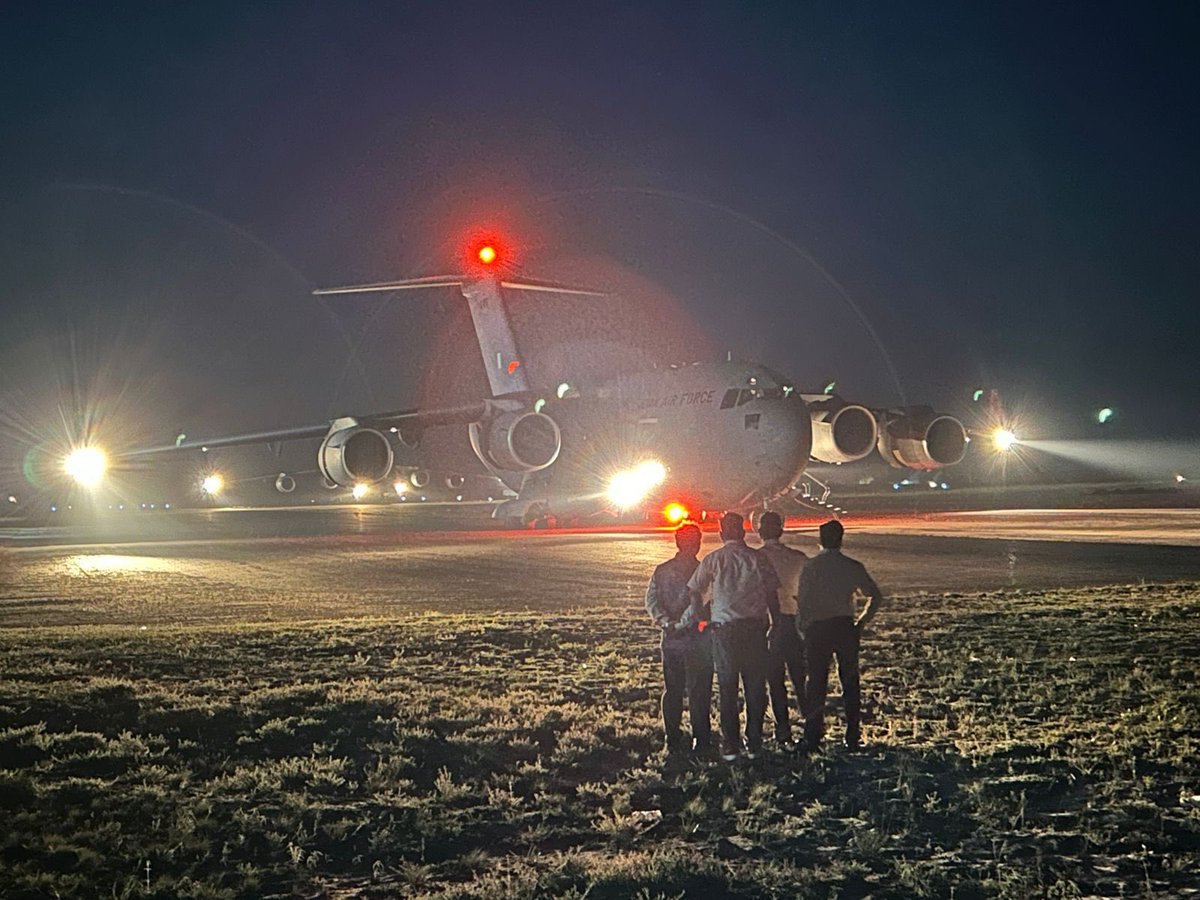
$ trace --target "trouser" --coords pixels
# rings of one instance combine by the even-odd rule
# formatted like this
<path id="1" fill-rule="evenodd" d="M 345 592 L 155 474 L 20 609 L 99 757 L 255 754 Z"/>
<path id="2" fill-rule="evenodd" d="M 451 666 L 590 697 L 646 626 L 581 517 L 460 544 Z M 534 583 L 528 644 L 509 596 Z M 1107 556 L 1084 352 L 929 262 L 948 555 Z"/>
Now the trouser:
<path id="1" fill-rule="evenodd" d="M 808 685 L 805 727 L 805 739 L 811 746 L 819 743 L 824 733 L 824 716 L 828 685 L 829 667 L 833 656 L 837 655 L 838 671 L 842 687 L 847 723 L 846 739 L 848 743 L 857 743 L 860 736 L 859 632 L 850 616 L 845 616 L 812 622 L 806 630 L 805 640 L 808 669 Z"/>
<path id="2" fill-rule="evenodd" d="M 739 708 L 739 679 L 745 694 L 746 716 L 746 743 L 749 750 L 756 751 L 761 747 L 763 723 L 766 707 L 767 621 L 755 619 L 744 619 L 713 626 L 713 656 L 719 690 L 720 721 L 723 746 L 727 752 L 735 752 L 742 747 Z"/>
<path id="3" fill-rule="evenodd" d="M 790 678 L 798 710 L 802 716 L 805 709 L 805 684 L 806 676 L 804 646 L 796 629 L 794 615 L 780 614 L 777 622 L 770 632 L 767 681 L 777 740 L 789 740 L 791 735 L 786 679 Z"/>
<path id="4" fill-rule="evenodd" d="M 711 746 L 711 707 L 713 672 L 712 642 L 708 634 L 696 632 L 668 642 L 664 640 L 661 650 L 664 680 L 664 690 L 661 703 L 667 745 L 673 748 L 684 746 L 681 725 L 684 696 L 686 692 L 688 700 L 690 728 L 697 748 L 702 749 Z"/>

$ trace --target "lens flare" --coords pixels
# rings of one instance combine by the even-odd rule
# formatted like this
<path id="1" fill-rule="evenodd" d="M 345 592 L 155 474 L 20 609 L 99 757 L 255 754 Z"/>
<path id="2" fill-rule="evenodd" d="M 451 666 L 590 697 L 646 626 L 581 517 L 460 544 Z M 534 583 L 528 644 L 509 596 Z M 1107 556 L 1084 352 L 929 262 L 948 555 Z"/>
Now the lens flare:
<path id="1" fill-rule="evenodd" d="M 213 472 L 204 477 L 201 483 L 201 490 L 206 496 L 214 497 L 220 494 L 224 488 L 224 480 L 222 474 Z"/>
<path id="2" fill-rule="evenodd" d="M 65 471 L 77 483 L 86 488 L 94 488 L 102 481 L 107 468 L 107 459 L 103 451 L 96 447 L 81 447 L 71 452 L 67 457 L 64 464 Z"/>

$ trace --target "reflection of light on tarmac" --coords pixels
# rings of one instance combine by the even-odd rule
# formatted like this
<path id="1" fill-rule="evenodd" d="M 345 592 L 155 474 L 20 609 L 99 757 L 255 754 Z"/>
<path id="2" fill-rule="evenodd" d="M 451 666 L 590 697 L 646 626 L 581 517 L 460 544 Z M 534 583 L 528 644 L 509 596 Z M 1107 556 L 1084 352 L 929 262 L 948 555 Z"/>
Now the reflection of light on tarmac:
<path id="1" fill-rule="evenodd" d="M 174 569 L 170 561 L 159 558 L 106 554 L 78 555 L 67 560 L 68 565 L 76 567 L 85 574 L 102 573 L 166 572 Z"/>
<path id="2" fill-rule="evenodd" d="M 1028 440 L 1020 442 L 1022 447 L 1136 478 L 1160 481 L 1174 478 L 1175 473 L 1193 467 L 1200 454 L 1200 445 L 1195 442 L 1173 441 L 1083 439 L 1067 441 L 1045 440 Z"/>

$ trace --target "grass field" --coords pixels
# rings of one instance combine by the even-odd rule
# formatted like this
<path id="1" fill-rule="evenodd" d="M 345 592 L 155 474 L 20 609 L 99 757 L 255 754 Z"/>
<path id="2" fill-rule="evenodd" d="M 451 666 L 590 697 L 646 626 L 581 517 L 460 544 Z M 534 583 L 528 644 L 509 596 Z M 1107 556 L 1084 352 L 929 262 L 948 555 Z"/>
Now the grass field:
<path id="1" fill-rule="evenodd" d="M 775 753 L 736 765 L 669 759 L 660 750 L 656 637 L 635 603 L 500 616 L 420 614 L 400 618 L 258 625 L 15 627 L 0 632 L 0 897 L 254 897 L 258 896 L 621 897 L 1164 897 L 1200 895 L 1200 584 L 897 598 L 877 620 L 864 649 L 868 752 L 848 756 L 833 745 L 811 757 Z"/>

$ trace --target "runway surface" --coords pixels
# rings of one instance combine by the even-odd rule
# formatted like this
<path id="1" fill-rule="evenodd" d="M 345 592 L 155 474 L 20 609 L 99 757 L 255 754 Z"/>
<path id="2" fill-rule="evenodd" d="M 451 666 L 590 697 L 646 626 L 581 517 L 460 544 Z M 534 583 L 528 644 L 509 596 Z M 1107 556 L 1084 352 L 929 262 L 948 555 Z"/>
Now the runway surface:
<path id="1" fill-rule="evenodd" d="M 174 622 L 246 622 L 514 609 L 621 608 L 637 613 L 651 568 L 673 554 L 673 538 L 667 529 L 501 532 L 464 529 L 465 519 L 392 506 L 290 511 L 212 511 L 126 520 L 121 528 L 88 526 L 0 530 L 0 625 L 115 623 L 157 626 Z M 986 591 L 1200 580 L 1200 510 L 1097 512 L 1018 511 L 849 520 L 846 552 L 866 563 L 887 593 L 940 595 Z M 793 521 L 787 542 L 810 553 L 816 550 L 814 521 Z M 718 545 L 717 535 L 706 532 L 703 553 Z"/>

